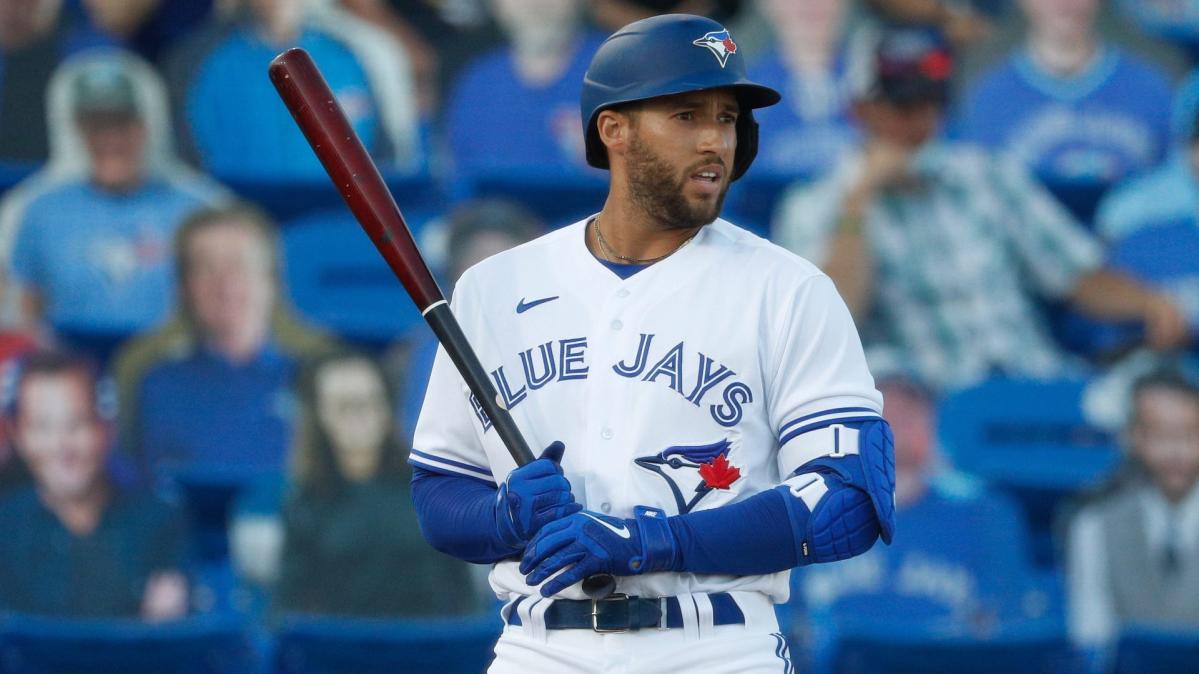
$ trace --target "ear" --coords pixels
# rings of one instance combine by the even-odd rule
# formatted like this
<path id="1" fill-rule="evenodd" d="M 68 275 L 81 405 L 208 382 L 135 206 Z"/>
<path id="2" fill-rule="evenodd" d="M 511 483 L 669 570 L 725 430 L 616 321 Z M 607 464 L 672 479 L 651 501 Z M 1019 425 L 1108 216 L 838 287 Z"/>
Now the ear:
<path id="1" fill-rule="evenodd" d="M 609 157 L 609 164 L 614 155 L 623 155 L 630 140 L 632 121 L 628 114 L 613 110 L 604 110 L 599 113 L 596 122 L 598 134 L 601 141 L 607 149 Z"/>

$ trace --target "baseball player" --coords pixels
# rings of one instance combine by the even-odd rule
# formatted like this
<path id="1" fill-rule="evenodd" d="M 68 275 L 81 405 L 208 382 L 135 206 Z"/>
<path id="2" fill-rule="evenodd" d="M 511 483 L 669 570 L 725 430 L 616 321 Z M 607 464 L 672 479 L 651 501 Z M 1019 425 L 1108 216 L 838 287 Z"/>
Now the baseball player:
<path id="1" fill-rule="evenodd" d="M 452 304 L 505 406 L 532 445 L 545 448 L 539 459 L 518 469 L 444 352 L 438 353 L 413 442 L 414 496 L 423 531 L 434 547 L 465 560 L 494 564 L 489 579 L 503 606 L 504 631 L 496 647 L 493 672 L 788 671 L 791 663 L 772 605 L 787 600 L 790 568 L 857 555 L 892 535 L 894 468 L 891 438 L 852 320 L 830 281 L 814 265 L 717 217 L 728 185 L 746 173 L 757 151 L 757 127 L 751 111 L 780 101 L 777 91 L 749 82 L 737 43 L 722 26 L 703 17 L 668 14 L 635 22 L 609 37 L 596 52 L 583 82 L 582 107 L 588 162 L 610 171 L 610 193 L 600 213 L 482 262 L 462 274 Z M 606 599 L 586 599 L 579 581 L 602 572 L 617 576 L 617 592 Z"/>

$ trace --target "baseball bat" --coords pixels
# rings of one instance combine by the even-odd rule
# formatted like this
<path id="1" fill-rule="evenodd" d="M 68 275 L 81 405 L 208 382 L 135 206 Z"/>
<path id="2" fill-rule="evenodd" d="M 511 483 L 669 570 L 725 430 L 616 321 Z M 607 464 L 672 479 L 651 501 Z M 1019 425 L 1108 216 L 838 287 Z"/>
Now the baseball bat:
<path id="1" fill-rule="evenodd" d="M 534 461 L 534 456 L 511 416 L 502 404 L 475 352 L 466 338 L 418 248 L 400 210 L 380 174 L 310 55 L 302 48 L 291 48 L 274 57 L 268 69 L 270 79 L 332 181 L 356 219 L 402 284 L 491 422 L 492 426 L 518 466 Z M 615 588 L 615 579 L 606 573 L 586 578 L 582 586 L 589 597 L 606 598 Z"/>

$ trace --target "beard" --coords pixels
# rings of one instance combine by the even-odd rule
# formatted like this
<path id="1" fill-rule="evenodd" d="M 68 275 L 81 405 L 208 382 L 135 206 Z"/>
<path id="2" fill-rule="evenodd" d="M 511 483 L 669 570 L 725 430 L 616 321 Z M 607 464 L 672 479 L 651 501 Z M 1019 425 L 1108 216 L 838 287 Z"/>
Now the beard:
<path id="1" fill-rule="evenodd" d="M 725 184 L 714 200 L 693 205 L 684 194 L 686 183 L 693 169 L 677 174 L 671 165 L 654 152 L 635 136 L 629 145 L 628 178 L 630 196 L 634 204 L 662 223 L 669 229 L 692 229 L 711 223 L 721 212 L 729 184 Z M 695 168 L 707 164 L 717 163 L 724 167 L 723 160 L 718 159 L 700 162 Z"/>

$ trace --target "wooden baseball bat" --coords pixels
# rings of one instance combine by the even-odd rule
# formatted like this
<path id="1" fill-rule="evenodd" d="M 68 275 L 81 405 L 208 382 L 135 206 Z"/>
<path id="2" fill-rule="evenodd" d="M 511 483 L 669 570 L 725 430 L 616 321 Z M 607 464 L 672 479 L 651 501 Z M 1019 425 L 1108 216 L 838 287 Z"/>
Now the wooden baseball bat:
<path id="1" fill-rule="evenodd" d="M 503 407 L 475 352 L 467 340 L 418 248 L 392 195 L 312 58 L 302 48 L 291 48 L 275 57 L 269 67 L 269 77 L 334 184 L 359 223 L 402 284 L 454 364 L 518 466 L 525 465 L 535 459 L 509 412 Z M 605 597 L 615 589 L 615 578 L 602 574 L 585 579 L 583 586 L 589 597 Z"/>

